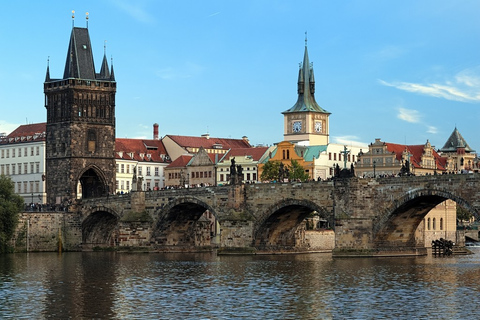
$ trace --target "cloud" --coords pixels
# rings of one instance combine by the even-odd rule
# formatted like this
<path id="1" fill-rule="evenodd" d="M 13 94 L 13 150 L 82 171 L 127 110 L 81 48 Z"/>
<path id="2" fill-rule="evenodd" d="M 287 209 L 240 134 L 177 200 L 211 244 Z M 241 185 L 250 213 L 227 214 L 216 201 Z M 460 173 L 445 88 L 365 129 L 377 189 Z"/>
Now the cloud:
<path id="1" fill-rule="evenodd" d="M 211 14 L 207 17 L 212 17 L 220 14 L 220 12 L 216 12 Z"/>
<path id="2" fill-rule="evenodd" d="M 361 142 L 359 141 L 359 137 L 350 135 L 345 135 L 347 136 L 338 136 L 332 137 L 332 141 L 333 139 L 334 143 L 343 144 L 349 146 L 365 147 L 368 148 L 369 143 Z"/>
<path id="3" fill-rule="evenodd" d="M 3 120 L 0 120 L 0 134 L 5 134 L 7 135 L 14 131 L 14 130 L 20 126 L 20 124 L 15 124 L 9 123 Z"/>
<path id="4" fill-rule="evenodd" d="M 398 112 L 397 117 L 398 118 L 407 122 L 413 123 L 417 123 L 420 122 L 421 114 L 416 110 L 402 108 L 398 108 Z"/>
<path id="5" fill-rule="evenodd" d="M 436 134 L 438 133 L 438 129 L 436 127 L 432 126 L 426 126 L 428 127 L 427 132 L 432 134 Z"/>
<path id="6" fill-rule="evenodd" d="M 393 87 L 404 91 L 416 93 L 454 101 L 469 102 L 473 103 L 480 102 L 480 68 L 476 68 L 464 70 L 455 75 L 452 80 L 441 83 L 426 83 L 426 84 L 406 82 L 389 82 L 382 80 L 378 81 L 383 85 Z"/>

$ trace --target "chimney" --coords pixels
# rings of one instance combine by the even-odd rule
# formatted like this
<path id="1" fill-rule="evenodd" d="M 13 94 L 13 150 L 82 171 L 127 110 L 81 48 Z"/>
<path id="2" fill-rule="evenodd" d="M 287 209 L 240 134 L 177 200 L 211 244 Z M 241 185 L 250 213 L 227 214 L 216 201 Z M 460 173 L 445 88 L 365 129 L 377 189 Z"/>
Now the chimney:
<path id="1" fill-rule="evenodd" d="M 159 140 L 158 129 L 159 126 L 158 123 L 154 123 L 153 128 L 153 139 L 155 140 Z"/>

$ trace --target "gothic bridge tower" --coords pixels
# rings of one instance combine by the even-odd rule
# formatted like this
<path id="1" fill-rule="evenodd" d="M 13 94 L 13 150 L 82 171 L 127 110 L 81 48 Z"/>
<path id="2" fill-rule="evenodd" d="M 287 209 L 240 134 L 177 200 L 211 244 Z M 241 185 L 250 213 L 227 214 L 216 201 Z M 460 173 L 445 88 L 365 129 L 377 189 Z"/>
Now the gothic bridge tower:
<path id="1" fill-rule="evenodd" d="M 46 138 L 46 189 L 49 203 L 57 203 L 72 198 L 86 198 L 104 195 L 115 190 L 115 105 L 116 83 L 112 65 L 110 71 L 105 52 L 99 74 L 95 72 L 94 61 L 88 28 L 73 27 L 68 48 L 63 79 L 51 79 L 48 65 L 44 86 L 45 106 L 47 113 Z"/>

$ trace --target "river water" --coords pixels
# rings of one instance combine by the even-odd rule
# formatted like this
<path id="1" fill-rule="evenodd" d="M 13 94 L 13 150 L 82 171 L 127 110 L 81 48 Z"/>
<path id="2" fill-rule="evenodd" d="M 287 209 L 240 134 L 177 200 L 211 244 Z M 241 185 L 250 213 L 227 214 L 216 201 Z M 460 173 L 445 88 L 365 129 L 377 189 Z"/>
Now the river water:
<path id="1" fill-rule="evenodd" d="M 33 319 L 330 319 L 480 319 L 480 248 L 474 248 L 475 255 L 446 257 L 372 258 L 334 258 L 329 254 L 277 255 L 261 256 L 217 256 L 213 254 L 172 254 L 92 252 L 84 253 L 42 253 L 0 255 L 0 318 Z"/>

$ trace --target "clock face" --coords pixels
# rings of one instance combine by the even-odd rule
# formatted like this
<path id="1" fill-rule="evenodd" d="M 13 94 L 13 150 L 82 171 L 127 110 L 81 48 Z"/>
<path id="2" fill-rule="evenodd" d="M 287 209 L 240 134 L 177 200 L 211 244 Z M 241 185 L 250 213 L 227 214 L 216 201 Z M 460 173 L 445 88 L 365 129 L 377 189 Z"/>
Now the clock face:
<path id="1" fill-rule="evenodd" d="M 315 131 L 317 132 L 321 132 L 322 130 L 322 123 L 320 122 L 315 122 Z"/>
<path id="2" fill-rule="evenodd" d="M 293 122 L 293 128 L 292 126 L 293 132 L 300 132 L 302 128 L 302 122 L 300 121 L 297 121 Z"/>

